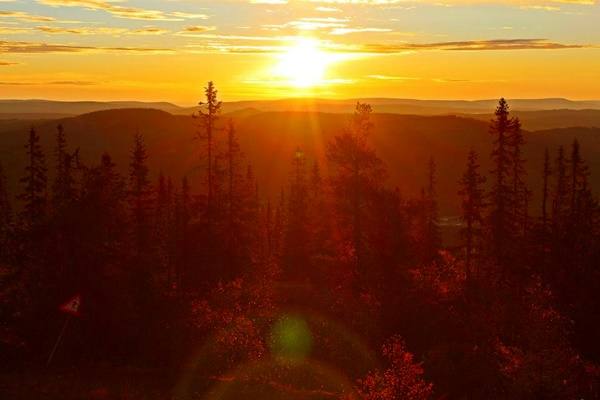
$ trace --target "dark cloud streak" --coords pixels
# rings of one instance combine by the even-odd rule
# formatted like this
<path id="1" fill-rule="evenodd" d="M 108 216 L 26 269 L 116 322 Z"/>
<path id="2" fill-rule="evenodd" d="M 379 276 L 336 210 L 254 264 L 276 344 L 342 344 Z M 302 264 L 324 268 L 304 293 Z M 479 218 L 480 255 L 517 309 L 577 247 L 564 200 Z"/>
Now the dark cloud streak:
<path id="1" fill-rule="evenodd" d="M 592 46 L 581 44 L 567 44 L 551 42 L 546 39 L 534 38 L 532 39 L 505 39 L 483 40 L 444 42 L 417 44 L 417 43 L 385 44 L 368 44 L 357 47 L 353 51 L 368 53 L 396 53 L 408 51 L 434 50 L 455 51 L 507 50 L 537 50 L 560 49 L 570 49 L 590 47 Z"/>
<path id="2" fill-rule="evenodd" d="M 99 82 L 85 81 L 60 81 L 38 82 L 31 82 L 9 81 L 0 81 L 0 86 L 43 86 L 47 85 L 68 86 L 86 86 L 97 85 Z"/>
<path id="3" fill-rule="evenodd" d="M 0 41 L 0 53 L 32 54 L 49 53 L 70 53 L 93 52 L 118 52 L 143 53 L 147 53 L 170 52 L 171 50 L 167 49 L 136 47 L 104 47 L 82 46 L 73 45 L 53 44 L 29 42 Z"/>

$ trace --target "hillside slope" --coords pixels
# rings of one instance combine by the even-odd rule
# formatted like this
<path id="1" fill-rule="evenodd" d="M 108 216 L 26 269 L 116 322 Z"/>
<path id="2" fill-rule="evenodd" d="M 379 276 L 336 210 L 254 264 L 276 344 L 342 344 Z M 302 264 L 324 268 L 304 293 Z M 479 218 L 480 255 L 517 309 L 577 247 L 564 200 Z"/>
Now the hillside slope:
<path id="1" fill-rule="evenodd" d="M 490 170 L 489 157 L 492 141 L 486 122 L 468 118 L 451 116 L 416 116 L 392 114 L 374 114 L 375 127 L 371 140 L 379 155 L 387 163 L 390 185 L 398 186 L 401 192 L 409 196 L 416 195 L 426 180 L 425 166 L 432 155 L 438 163 L 440 204 L 445 215 L 457 212 L 457 182 L 464 167 L 467 153 L 471 147 L 480 153 L 483 171 Z M 56 124 L 60 122 L 64 125 L 71 148 L 80 148 L 82 158 L 88 163 L 95 163 L 103 152 L 109 152 L 124 173 L 126 172 L 132 136 L 137 132 L 143 133 L 147 144 L 151 169 L 155 175 L 160 171 L 177 179 L 186 174 L 195 186 L 202 184 L 203 142 L 195 137 L 195 122 L 191 117 L 173 115 L 163 111 L 142 109 L 122 109 L 97 112 L 55 121 L 36 122 L 50 165 L 54 165 L 52 150 Z M 287 182 L 291 157 L 297 147 L 303 148 L 310 160 L 319 159 L 327 173 L 325 160 L 326 143 L 346 125 L 349 117 L 343 114 L 276 112 L 252 112 L 233 115 L 242 149 L 258 176 L 262 194 L 274 197 Z M 524 154 L 529 162 L 529 179 L 533 189 L 538 192 L 544 147 L 548 147 L 553 151 L 560 145 L 568 146 L 576 136 L 580 141 L 584 157 L 591 163 L 595 191 L 600 190 L 600 128 L 565 128 L 525 133 L 528 142 Z M 22 173 L 25 161 L 24 145 L 30 122 L 12 123 L 2 131 L 0 125 L 0 159 L 9 173 L 11 190 L 17 190 L 17 179 Z"/>

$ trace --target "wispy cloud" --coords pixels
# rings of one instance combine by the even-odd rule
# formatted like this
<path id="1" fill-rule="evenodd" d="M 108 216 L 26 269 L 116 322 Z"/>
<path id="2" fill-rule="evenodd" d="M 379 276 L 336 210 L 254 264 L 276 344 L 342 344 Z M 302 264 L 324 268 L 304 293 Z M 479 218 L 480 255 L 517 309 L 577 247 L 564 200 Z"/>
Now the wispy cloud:
<path id="1" fill-rule="evenodd" d="M 188 26 L 186 27 L 182 30 L 178 32 L 177 31 L 177 35 L 182 36 L 192 36 L 194 37 L 216 29 L 216 27 L 212 26 L 193 25 L 195 26 Z"/>
<path id="2" fill-rule="evenodd" d="M 278 30 L 288 28 L 292 28 L 304 31 L 312 31 L 325 29 L 342 28 L 346 27 L 350 19 L 346 18 L 322 17 L 304 17 L 280 24 L 270 24 L 262 25 L 262 27 L 271 30 Z"/>
<path id="3" fill-rule="evenodd" d="M 197 35 L 199 36 L 197 37 L 212 40 L 219 40 L 231 42 L 232 41 L 243 41 L 266 42 L 287 42 L 292 41 L 297 38 L 294 36 L 270 36 L 248 35 L 240 35 L 218 34 L 203 34 L 205 33 Z"/>
<path id="4" fill-rule="evenodd" d="M 376 28 L 360 27 L 355 28 L 336 28 L 331 30 L 330 34 L 335 35 L 344 35 L 356 33 L 379 33 L 392 32 L 392 29 L 384 28 Z"/>
<path id="5" fill-rule="evenodd" d="M 35 15 L 30 14 L 26 12 L 18 11 L 4 11 L 0 10 L 0 18 L 12 18 L 20 21 L 29 22 L 51 22 L 56 20 L 52 17 Z"/>
<path id="6" fill-rule="evenodd" d="M 30 33 L 30 29 L 24 28 L 17 26 L 0 26 L 0 34 L 6 35 Z"/>
<path id="7" fill-rule="evenodd" d="M 321 41 L 321 46 L 323 50 L 328 52 L 354 54 L 359 53 L 367 55 L 403 54 L 421 51 L 485 51 L 541 50 L 574 49 L 595 47 L 592 45 L 563 43 L 553 42 L 546 39 L 498 39 L 496 40 L 484 40 L 426 43 L 412 43 L 404 42 L 398 43 L 346 44 L 329 41 Z M 290 40 L 290 36 L 269 37 L 261 36 L 250 36 L 199 34 L 199 38 L 207 39 L 206 43 L 195 44 L 191 47 L 197 52 L 255 53 L 276 53 L 285 51 Z"/>
<path id="8" fill-rule="evenodd" d="M 479 84 L 498 83 L 507 82 L 506 80 L 498 79 L 471 79 L 451 78 L 433 78 L 430 80 L 436 83 L 447 84 L 457 83 L 458 84 L 466 83 L 475 84 Z"/>
<path id="9" fill-rule="evenodd" d="M 286 4 L 289 2 L 286 0 L 250 0 L 250 3 L 253 4 L 262 4 L 275 5 Z"/>
<path id="10" fill-rule="evenodd" d="M 319 6 L 314 9 L 319 12 L 331 13 L 335 13 L 342 12 L 342 10 L 338 8 L 334 7 Z"/>
<path id="11" fill-rule="evenodd" d="M 185 19 L 200 19 L 205 20 L 210 18 L 210 16 L 206 14 L 194 13 L 193 13 L 174 11 L 167 14 L 169 15 L 176 18 Z"/>
<path id="12" fill-rule="evenodd" d="M 432 78 L 414 77 L 401 76 L 379 75 L 369 75 L 365 78 L 372 80 L 387 81 L 401 82 L 408 81 L 429 81 L 437 83 L 480 83 L 505 82 L 502 80 L 473 79 L 455 78 L 440 78 L 436 77 Z"/>
<path id="13" fill-rule="evenodd" d="M 44 26 L 38 26 L 34 28 L 41 32 L 48 34 L 65 34 L 88 35 L 95 35 L 102 34 L 115 35 L 119 35 L 124 33 L 128 30 L 124 28 L 94 27 L 66 27 Z"/>
<path id="14" fill-rule="evenodd" d="M 522 5 L 525 4 L 536 4 L 559 3 L 577 5 L 593 5 L 597 3 L 597 0 L 446 0 L 442 1 L 438 0 L 420 0 L 423 2 L 431 3 L 443 6 L 461 5 L 492 4 Z M 377 5 L 395 5 L 409 2 L 406 0 L 303 0 L 306 1 L 315 3 L 336 4 L 348 4 Z"/>
<path id="15" fill-rule="evenodd" d="M 203 44 L 195 44 L 186 46 L 187 51 L 191 53 L 198 53 L 202 54 L 207 53 L 219 53 L 242 54 L 266 54 L 279 53 L 283 51 L 283 46 L 276 45 L 242 44 L 235 44 L 220 42 L 210 42 Z"/>
<path id="16" fill-rule="evenodd" d="M 157 27 L 155 27 L 149 26 L 131 30 L 128 32 L 129 34 L 140 35 L 160 35 L 165 34 L 170 32 L 169 30 Z"/>
<path id="17" fill-rule="evenodd" d="M 367 78 L 375 80 L 388 81 L 404 81 L 415 80 L 419 80 L 420 78 L 413 77 L 399 76 L 395 76 L 376 74 L 374 75 L 368 75 Z"/>
<path id="18" fill-rule="evenodd" d="M 0 66 L 9 66 L 18 65 L 20 64 L 16 62 L 6 61 L 0 60 Z"/>
<path id="19" fill-rule="evenodd" d="M 57 7 L 78 7 L 93 10 L 101 10 L 109 13 L 116 17 L 122 18 L 144 20 L 182 21 L 188 19 L 206 19 L 210 17 L 205 14 L 198 14 L 183 12 L 169 12 L 119 5 L 112 2 L 101 0 L 36 0 L 42 4 Z"/>
<path id="20" fill-rule="evenodd" d="M 542 5 L 523 5 L 519 7 L 524 10 L 533 10 L 552 11 L 559 11 L 562 9 L 558 6 Z"/>
<path id="21" fill-rule="evenodd" d="M 60 44 L 51 44 L 39 42 L 7 41 L 0 40 L 0 53 L 32 54 L 49 53 L 74 53 L 97 52 L 121 52 L 142 54 L 147 53 L 161 53 L 170 52 L 171 50 L 167 49 L 138 47 L 104 47 L 84 46 Z"/>
<path id="22" fill-rule="evenodd" d="M 67 81 L 41 81 L 37 82 L 29 81 L 0 81 L 0 86 L 44 86 L 48 85 L 67 86 L 89 86 L 98 84 L 97 82 L 89 81 L 80 81 L 71 80 Z"/>
<path id="23" fill-rule="evenodd" d="M 281 85 L 281 87 L 289 88 L 290 80 L 286 78 L 267 77 L 269 78 L 253 79 L 246 79 L 241 82 L 252 85 L 262 86 Z M 347 85 L 353 84 L 357 82 L 357 79 L 338 78 L 333 79 L 325 79 L 319 82 L 317 86 Z"/>
<path id="24" fill-rule="evenodd" d="M 158 35 L 167 33 L 170 31 L 168 30 L 156 27 L 145 27 L 134 29 L 111 27 L 67 27 L 45 26 L 36 26 L 35 30 L 48 34 L 56 34 L 60 35 L 64 34 L 85 35 L 111 35 L 115 36 L 126 35 Z"/>
<path id="25" fill-rule="evenodd" d="M 410 51 L 433 50 L 458 51 L 510 50 L 537 50 L 560 49 L 570 49 L 591 47 L 593 46 L 582 44 L 574 44 L 553 42 L 546 39 L 540 39 L 536 38 L 528 39 L 507 39 L 485 40 L 460 41 L 448 42 L 426 43 L 409 43 L 387 44 L 369 44 L 353 46 L 346 46 L 345 51 L 353 51 L 371 53 L 381 53 L 386 54 Z"/>

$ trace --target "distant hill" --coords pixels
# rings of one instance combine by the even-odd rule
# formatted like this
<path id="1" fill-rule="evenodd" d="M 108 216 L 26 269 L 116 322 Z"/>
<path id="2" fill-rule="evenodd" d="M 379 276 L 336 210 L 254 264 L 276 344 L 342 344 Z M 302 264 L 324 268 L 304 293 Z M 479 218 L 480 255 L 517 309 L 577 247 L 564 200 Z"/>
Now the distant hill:
<path id="1" fill-rule="evenodd" d="M 0 100 L 0 119 L 36 119 L 45 118 L 49 116 L 74 116 L 97 111 L 116 109 L 138 108 L 157 109 L 169 112 L 176 113 L 182 108 L 167 102 L 114 101 L 109 102 L 91 101 L 64 101 L 42 100 Z"/>
<path id="2" fill-rule="evenodd" d="M 420 116 L 376 113 L 374 117 L 375 128 L 371 140 L 379 155 L 387 163 L 390 185 L 398 186 L 405 195 L 416 195 L 426 180 L 425 165 L 431 155 L 438 163 L 440 203 L 445 216 L 457 213 L 457 182 L 463 170 L 468 150 L 473 148 L 481 153 L 481 163 L 485 171 L 490 170 L 489 157 L 492 139 L 489 134 L 487 121 L 455 116 Z M 177 179 L 184 175 L 188 175 L 195 186 L 203 180 L 199 166 L 204 162 L 201 155 L 202 143 L 195 139 L 195 121 L 189 116 L 174 115 L 160 110 L 140 109 L 123 109 L 96 112 L 54 121 L 35 121 L 51 166 L 56 123 L 60 122 L 64 125 L 71 148 L 79 148 L 86 163 L 95 163 L 105 150 L 111 154 L 123 172 L 126 172 L 132 137 L 136 132 L 142 133 L 148 146 L 149 160 L 152 172 L 156 174 L 160 171 Z M 347 124 L 349 116 L 345 114 L 293 112 L 260 112 L 255 111 L 230 114 L 236 125 L 242 149 L 255 169 L 263 195 L 274 197 L 287 183 L 291 156 L 299 145 L 310 159 L 324 160 L 326 143 Z M 600 128 L 564 128 L 540 131 L 526 132 L 528 142 L 524 153 L 529 162 L 529 179 L 532 188 L 538 195 L 543 152 L 546 145 L 554 152 L 559 145 L 568 146 L 576 136 L 580 140 L 584 157 L 591 163 L 595 191 L 600 191 Z M 13 193 L 17 187 L 17 178 L 22 175 L 25 159 L 23 146 L 31 121 L 20 121 L 5 125 L 0 124 L 0 159 L 9 173 Z M 327 174 L 327 165 L 323 162 L 323 170 Z M 537 207 L 538 201 L 536 197 L 532 203 Z"/>
<path id="3" fill-rule="evenodd" d="M 369 98 L 338 100 L 314 99 L 297 99 L 268 100 L 258 101 L 244 101 L 224 103 L 224 108 L 229 111 L 245 108 L 254 108 L 264 111 L 289 111 L 312 112 L 345 113 L 352 112 L 357 101 L 369 103 L 379 112 L 386 113 L 412 114 L 421 115 L 467 114 L 490 113 L 496 106 L 499 99 L 474 100 L 428 100 L 381 98 Z M 600 100 L 582 101 L 576 101 L 560 98 L 550 99 L 507 99 L 512 110 L 528 111 L 551 110 L 567 110 L 600 109 Z"/>
<path id="4" fill-rule="evenodd" d="M 429 100 L 373 98 L 337 100 L 299 98 L 295 99 L 223 102 L 223 113 L 230 113 L 234 114 L 260 112 L 302 112 L 347 113 L 352 112 L 357 101 L 370 103 L 379 113 L 411 114 L 416 115 L 455 115 L 462 114 L 473 115 L 482 114 L 486 116 L 492 113 L 497 103 L 497 99 L 467 101 L 463 100 Z M 74 116 L 97 111 L 132 108 L 156 109 L 179 115 L 191 115 L 198 107 L 182 107 L 166 102 L 117 101 L 113 102 L 81 101 L 68 102 L 45 100 L 0 100 L 0 119 L 36 119 Z M 513 111 L 532 112 L 551 111 L 550 119 L 572 126 L 580 125 L 568 111 L 581 110 L 596 111 L 600 112 L 600 101 L 576 101 L 565 99 L 510 99 L 509 103 Z M 599 118 L 597 113 L 588 117 L 584 126 L 600 126 Z"/>
<path id="5" fill-rule="evenodd" d="M 579 110 L 557 109 L 558 110 L 513 111 L 512 114 L 519 117 L 524 127 L 529 130 L 538 130 L 558 128 L 581 127 L 600 127 L 600 110 L 590 110 L 592 109 Z M 487 122 L 493 118 L 493 113 L 487 113 L 485 114 L 457 114 L 466 117 L 482 120 Z"/>

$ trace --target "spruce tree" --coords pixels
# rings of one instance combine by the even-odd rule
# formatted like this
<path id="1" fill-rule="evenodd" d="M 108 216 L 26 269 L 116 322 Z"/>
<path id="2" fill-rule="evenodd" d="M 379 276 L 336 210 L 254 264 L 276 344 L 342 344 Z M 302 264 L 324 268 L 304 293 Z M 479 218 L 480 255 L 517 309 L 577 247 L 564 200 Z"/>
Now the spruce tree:
<path id="1" fill-rule="evenodd" d="M 368 201 L 380 188 L 385 175 L 384 163 L 378 158 L 375 152 L 366 141 L 372 129 L 371 114 L 372 110 L 370 105 L 357 103 L 351 126 L 341 135 L 337 136 L 328 144 L 327 153 L 327 158 L 333 167 L 333 173 L 331 181 L 344 237 L 353 252 L 354 267 L 358 273 L 366 273 L 365 259 L 366 245 L 365 221 Z"/>
<path id="2" fill-rule="evenodd" d="M 282 250 L 284 241 L 285 227 L 286 227 L 288 218 L 286 206 L 286 196 L 283 188 L 280 193 L 276 208 L 274 213 L 272 235 L 272 249 L 271 253 L 273 259 L 278 260 L 282 255 Z"/>
<path id="3" fill-rule="evenodd" d="M 199 110 L 196 117 L 200 119 L 200 130 L 198 133 L 199 137 L 206 140 L 207 156 L 207 200 L 206 205 L 208 225 L 210 230 L 212 224 L 213 214 L 214 174 L 213 166 L 214 138 L 216 131 L 216 122 L 218 121 L 221 108 L 221 102 L 217 98 L 218 92 L 211 80 L 205 88 L 206 103 L 200 102 L 199 105 L 205 107 Z"/>
<path id="4" fill-rule="evenodd" d="M 8 244 L 12 223 L 12 209 L 7 186 L 7 181 L 1 162 L 0 164 L 0 262 L 5 260 L 9 249 Z"/>
<path id="5" fill-rule="evenodd" d="M 428 163 L 428 181 L 425 196 L 425 235 L 424 239 L 425 261 L 429 262 L 435 259 L 441 246 L 441 235 L 439 225 L 439 215 L 436 188 L 437 181 L 435 160 L 431 157 Z"/>
<path id="6" fill-rule="evenodd" d="M 548 202 L 550 186 L 550 178 L 552 174 L 550 156 L 548 148 L 546 148 L 544 154 L 544 160 L 542 178 L 543 178 L 542 197 L 542 231 L 544 236 L 546 235 L 548 227 Z"/>
<path id="7" fill-rule="evenodd" d="M 567 160 L 564 151 L 564 146 L 559 146 L 558 153 L 555 163 L 554 184 L 552 199 L 552 220 L 553 230 L 555 235 L 560 234 L 560 232 L 564 232 L 567 219 L 570 189 L 569 180 L 567 169 Z"/>
<path id="8" fill-rule="evenodd" d="M 570 187 L 567 169 L 567 160 L 565 155 L 563 146 L 559 146 L 558 153 L 555 163 L 554 172 L 554 181 L 552 199 L 551 249 L 552 259 L 552 267 L 549 272 L 550 279 L 556 287 L 560 288 L 565 278 L 565 271 L 568 267 L 564 264 L 568 260 L 571 247 L 566 245 L 569 222 L 569 199 Z"/>
<path id="9" fill-rule="evenodd" d="M 190 273 L 189 269 L 190 255 L 190 240 L 189 236 L 190 232 L 191 212 L 191 189 L 187 177 L 183 176 L 181 183 L 181 188 L 175 202 L 175 241 L 176 245 L 175 254 L 175 277 L 176 287 L 180 290 L 186 290 L 190 288 Z"/>
<path id="10" fill-rule="evenodd" d="M 527 172 L 525 166 L 525 161 L 522 156 L 522 147 L 525 143 L 519 118 L 512 118 L 509 134 L 509 143 L 511 150 L 511 175 L 510 179 L 512 188 L 511 193 L 511 197 L 512 209 L 511 213 L 512 223 L 512 231 L 516 237 L 522 237 L 526 234 L 528 219 L 528 203 L 530 194 L 525 181 Z"/>
<path id="11" fill-rule="evenodd" d="M 242 222 L 245 237 L 243 245 L 245 253 L 250 257 L 255 257 L 260 251 L 260 230 L 259 226 L 261 207 L 261 200 L 259 194 L 258 180 L 255 175 L 252 165 L 248 163 L 245 181 L 245 185 L 246 189 L 243 193 L 244 211 L 244 217 Z"/>
<path id="12" fill-rule="evenodd" d="M 310 234 L 309 247 L 309 252 L 314 260 L 313 265 L 320 263 L 322 258 L 331 253 L 331 211 L 327 200 L 324 186 L 325 182 L 319 164 L 316 160 L 313 164 L 310 175 L 308 185 L 309 204 L 308 209 L 308 230 Z"/>
<path id="13" fill-rule="evenodd" d="M 45 220 L 47 213 L 47 182 L 45 156 L 40 144 L 40 138 L 33 127 L 30 129 L 28 141 L 25 147 L 27 150 L 27 163 L 25 176 L 20 179 L 24 189 L 23 193 L 19 195 L 19 199 L 24 203 L 21 218 L 26 228 L 32 228 L 41 225 Z"/>
<path id="14" fill-rule="evenodd" d="M 123 177 L 117 172 L 115 164 L 108 153 L 102 153 L 99 165 L 86 169 L 82 181 L 81 193 L 77 202 L 78 212 L 78 223 L 80 231 L 77 241 L 90 243 L 90 248 L 82 254 L 90 262 L 96 264 L 101 268 L 116 263 L 119 258 L 123 256 L 123 245 L 125 241 L 128 227 L 126 204 L 127 192 Z M 74 248 L 80 250 L 80 245 Z"/>
<path id="15" fill-rule="evenodd" d="M 240 234 L 239 229 L 241 229 L 241 216 L 243 196 L 241 186 L 242 177 L 240 173 L 240 161 L 242 156 L 236 134 L 235 127 L 232 120 L 229 120 L 227 131 L 227 142 L 225 158 L 226 158 L 227 192 L 227 231 L 230 244 L 232 246 Z"/>
<path id="16" fill-rule="evenodd" d="M 309 261 L 307 244 L 309 240 L 308 219 L 308 209 L 309 205 L 306 169 L 306 161 L 304 153 L 299 147 L 295 152 L 292 162 L 292 170 L 290 180 L 290 186 L 288 200 L 288 220 L 285 234 L 284 251 L 284 262 L 289 277 L 295 278 L 299 277 L 299 272 L 308 266 Z"/>
<path id="17" fill-rule="evenodd" d="M 63 126 L 60 123 L 57 127 L 55 154 L 55 169 L 56 173 L 52 188 L 52 200 L 55 213 L 62 213 L 67 206 L 73 201 L 74 197 L 73 159 L 72 155 L 67 152 L 67 141 Z"/>
<path id="18" fill-rule="evenodd" d="M 121 237 L 120 232 L 123 231 L 123 220 L 126 219 L 125 202 L 128 195 L 125 180 L 117 171 L 116 165 L 108 153 L 103 153 L 99 167 L 101 192 L 100 196 L 102 208 L 107 210 L 107 215 L 111 217 L 107 219 L 106 227 L 107 225 L 106 240 L 113 243 Z"/>
<path id="19" fill-rule="evenodd" d="M 511 135 L 512 121 L 509 114 L 509 106 L 505 99 L 501 98 L 495 112 L 495 118 L 491 121 L 490 132 L 494 137 L 492 156 L 493 165 L 490 195 L 490 208 L 488 220 L 490 239 L 490 250 L 493 257 L 502 270 L 510 264 L 512 254 L 511 249 L 513 238 L 513 201 L 511 181 L 511 161 L 513 157 L 511 150 Z"/>
<path id="20" fill-rule="evenodd" d="M 570 166 L 570 195 L 569 193 L 571 214 L 574 217 L 578 211 L 578 196 L 585 182 L 587 182 L 587 177 L 589 174 L 587 167 L 584 163 L 581 156 L 579 143 L 577 139 L 575 139 L 572 144 L 571 149 L 571 155 L 569 160 Z"/>
<path id="21" fill-rule="evenodd" d="M 147 160 L 147 155 L 142 135 L 136 134 L 134 137 L 134 142 L 130 160 L 129 171 L 129 207 L 132 224 L 133 248 L 135 256 L 139 257 L 148 251 L 148 247 L 150 236 L 150 224 L 151 192 L 148 168 L 146 164 Z"/>
<path id="22" fill-rule="evenodd" d="M 540 258 L 538 269 L 545 273 L 547 272 L 548 262 L 549 261 L 547 256 L 550 249 L 550 240 L 551 224 L 550 219 L 551 211 L 551 207 L 549 207 L 551 184 L 551 178 L 553 173 L 551 163 L 550 154 L 548 149 L 546 146 L 544 153 L 544 160 L 542 170 L 542 180 L 541 213 L 540 222 L 537 231 L 537 241 L 534 241 L 534 245 L 537 245 L 539 260 Z"/>
<path id="23" fill-rule="evenodd" d="M 570 167 L 570 191 L 569 195 L 570 209 L 568 215 L 567 233 L 568 237 L 567 243 L 571 245 L 571 259 L 574 268 L 580 272 L 586 255 L 591 250 L 595 228 L 594 223 L 597 208 L 596 201 L 589 186 L 589 168 L 583 159 L 580 150 L 579 142 L 575 139 L 572 144 L 571 148 Z"/>
<path id="24" fill-rule="evenodd" d="M 166 180 L 162 172 L 160 172 L 155 192 L 156 196 L 155 205 L 155 223 L 159 229 L 162 229 L 168 212 L 167 208 L 168 206 L 168 200 L 167 187 Z"/>
<path id="25" fill-rule="evenodd" d="M 460 232 L 465 241 L 465 265 L 467 282 L 471 281 L 473 277 L 473 258 L 475 251 L 481 242 L 483 220 L 484 202 L 484 191 L 482 186 L 486 180 L 479 171 L 480 167 L 478 159 L 478 154 L 472 149 L 468 155 L 467 164 L 466 169 L 460 181 L 460 189 L 458 193 L 461 198 L 461 209 L 462 213 L 461 217 L 464 225 Z"/>
<path id="26" fill-rule="evenodd" d="M 157 251 L 158 260 L 160 264 L 160 271 L 166 273 L 164 277 L 167 288 L 171 287 L 173 280 L 172 271 L 169 258 L 169 221 L 170 207 L 167 188 L 167 182 L 162 172 L 161 172 L 155 189 L 153 242 L 156 247 Z"/>

